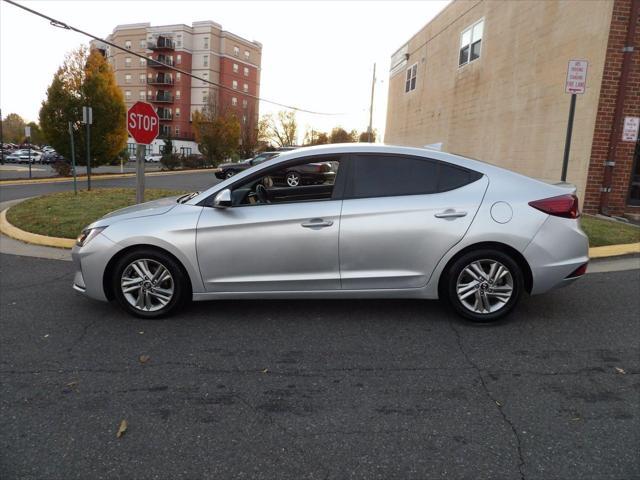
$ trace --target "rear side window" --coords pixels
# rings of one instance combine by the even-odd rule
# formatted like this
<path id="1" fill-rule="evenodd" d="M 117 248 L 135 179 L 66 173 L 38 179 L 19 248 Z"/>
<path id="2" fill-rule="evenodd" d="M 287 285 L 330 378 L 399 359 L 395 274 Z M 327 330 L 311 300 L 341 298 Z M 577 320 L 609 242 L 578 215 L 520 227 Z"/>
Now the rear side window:
<path id="1" fill-rule="evenodd" d="M 482 177 L 480 173 L 445 163 L 420 157 L 412 157 L 397 155 L 355 155 L 350 182 L 350 197 L 356 198 L 430 194 L 452 190 L 473 182 Z"/>

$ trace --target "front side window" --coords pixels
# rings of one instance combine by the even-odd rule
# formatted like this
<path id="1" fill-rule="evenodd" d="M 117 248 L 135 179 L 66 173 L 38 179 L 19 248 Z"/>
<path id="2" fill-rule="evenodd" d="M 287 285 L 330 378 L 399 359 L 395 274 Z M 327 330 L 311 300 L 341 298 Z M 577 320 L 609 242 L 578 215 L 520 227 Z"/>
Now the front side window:
<path id="1" fill-rule="evenodd" d="M 432 194 L 452 190 L 473 182 L 479 179 L 483 174 L 453 165 L 425 158 L 394 155 L 363 154 L 355 156 L 350 183 L 347 194 L 352 198 L 361 198 Z"/>
<path id="2" fill-rule="evenodd" d="M 484 20 L 480 20 L 480 21 L 467 28 L 462 32 L 461 37 L 459 55 L 459 66 L 462 66 L 470 62 L 479 58 L 481 53 L 481 48 L 483 33 L 483 28 Z"/>
<path id="3" fill-rule="evenodd" d="M 232 192 L 232 206 L 238 206 L 271 204 L 284 203 L 329 200 L 333 198 L 336 179 L 340 163 L 340 157 L 328 156 L 323 156 L 312 159 L 307 158 L 299 163 L 292 164 L 282 167 L 274 167 L 258 178 L 253 177 L 238 186 L 234 186 Z M 262 162 L 255 162 L 257 158 L 251 163 L 254 165 Z"/>
<path id="4" fill-rule="evenodd" d="M 417 64 L 415 64 L 406 70 L 405 93 L 415 90 L 416 86 L 417 68 Z"/>

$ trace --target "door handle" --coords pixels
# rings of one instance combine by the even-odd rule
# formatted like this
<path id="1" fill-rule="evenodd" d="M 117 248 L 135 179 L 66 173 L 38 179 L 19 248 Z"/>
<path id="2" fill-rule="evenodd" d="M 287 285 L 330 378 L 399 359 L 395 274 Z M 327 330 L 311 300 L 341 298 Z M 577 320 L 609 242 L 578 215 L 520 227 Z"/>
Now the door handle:
<path id="1" fill-rule="evenodd" d="M 312 219 L 307 222 L 302 223 L 301 226 L 305 228 L 319 228 L 328 227 L 333 225 L 333 221 L 327 220 L 326 221 L 320 218 L 315 218 L 313 219 Z"/>
<path id="2" fill-rule="evenodd" d="M 437 218 L 456 218 L 463 217 L 467 215 L 467 211 L 456 211 L 452 209 L 447 209 L 447 210 L 435 214 L 436 219 Z"/>

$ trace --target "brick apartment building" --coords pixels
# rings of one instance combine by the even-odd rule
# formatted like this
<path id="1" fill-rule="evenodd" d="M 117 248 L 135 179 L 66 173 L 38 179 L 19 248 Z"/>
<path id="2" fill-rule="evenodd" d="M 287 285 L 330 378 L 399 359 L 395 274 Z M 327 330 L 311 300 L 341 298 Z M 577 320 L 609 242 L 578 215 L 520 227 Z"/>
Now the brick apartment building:
<path id="1" fill-rule="evenodd" d="M 574 0 L 544 1 L 456 0 L 392 55 L 385 142 L 418 146 L 442 142 L 445 150 L 480 159 L 535 177 L 555 181 L 560 180 L 570 99 L 565 90 L 568 60 L 580 59 L 588 61 L 586 92 L 577 98 L 567 180 L 577 185 L 583 208 L 588 213 L 601 212 L 612 215 L 636 215 L 640 213 L 640 147 L 637 139 L 630 141 L 629 132 L 623 137 L 625 120 L 630 127 L 640 115 L 640 0 Z"/>
<path id="2" fill-rule="evenodd" d="M 211 21 L 198 21 L 189 26 L 184 24 L 152 26 L 148 23 L 117 25 L 106 40 L 127 49 L 123 51 L 98 42 L 92 42 L 92 47 L 102 50 L 114 69 L 117 83 L 123 92 L 127 108 L 140 100 L 153 104 L 160 118 L 160 137 L 151 148 L 152 153 L 159 152 L 162 144 L 161 139 L 171 136 L 177 151 L 186 154 L 197 152 L 191 120 L 193 112 L 203 109 L 210 99 L 215 102 L 220 112 L 230 111 L 237 115 L 244 133 L 254 131 L 257 127 L 259 110 L 257 98 L 260 88 L 260 70 L 262 45 L 258 42 L 248 40 L 222 29 L 221 25 Z M 174 66 L 179 69 L 228 88 L 221 88 L 172 70 L 162 64 Z M 128 54 L 126 50 L 144 55 L 146 59 Z"/>

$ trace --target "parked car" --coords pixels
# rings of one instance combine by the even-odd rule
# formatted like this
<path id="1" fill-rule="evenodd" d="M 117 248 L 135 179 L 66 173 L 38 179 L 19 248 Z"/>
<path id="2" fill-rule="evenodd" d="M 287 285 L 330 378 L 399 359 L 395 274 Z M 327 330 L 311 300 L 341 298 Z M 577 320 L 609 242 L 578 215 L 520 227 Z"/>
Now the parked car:
<path id="1" fill-rule="evenodd" d="M 563 184 L 553 185 L 475 160 L 435 150 L 370 144 L 343 144 L 308 148 L 280 154 L 274 161 L 256 165 L 202 192 L 154 201 L 112 212 L 83 229 L 72 252 L 76 270 L 73 288 L 97 300 L 114 300 L 132 315 L 153 319 L 176 311 L 186 301 L 243 298 L 390 298 L 445 299 L 457 313 L 473 321 L 489 323 L 512 312 L 523 293 L 538 294 L 570 284 L 585 274 L 588 261 L 588 241 L 580 226 L 576 188 Z M 277 188 L 270 179 L 277 172 L 302 165 L 330 163 L 337 175 L 324 184 Z"/>
<path id="2" fill-rule="evenodd" d="M 227 179 L 253 166 L 258 165 L 269 159 L 274 158 L 280 154 L 280 152 L 274 151 L 269 151 L 267 152 L 263 152 L 254 157 L 237 162 L 231 162 L 223 163 L 218 166 L 218 171 L 215 172 L 215 176 L 220 179 Z"/>
<path id="3" fill-rule="evenodd" d="M 33 150 L 24 149 L 22 150 L 17 150 L 12 153 L 6 157 L 6 161 L 10 162 L 19 163 L 35 163 L 39 162 L 42 155 L 41 153 Z"/>
<path id="4" fill-rule="evenodd" d="M 58 161 L 66 161 L 66 159 L 60 154 L 59 154 L 53 150 L 46 150 L 48 151 L 44 151 L 40 159 L 40 163 L 45 164 L 52 164 Z"/>
<path id="5" fill-rule="evenodd" d="M 145 156 L 145 162 L 152 162 L 156 163 L 161 161 L 162 157 L 162 154 L 150 154 Z"/>

